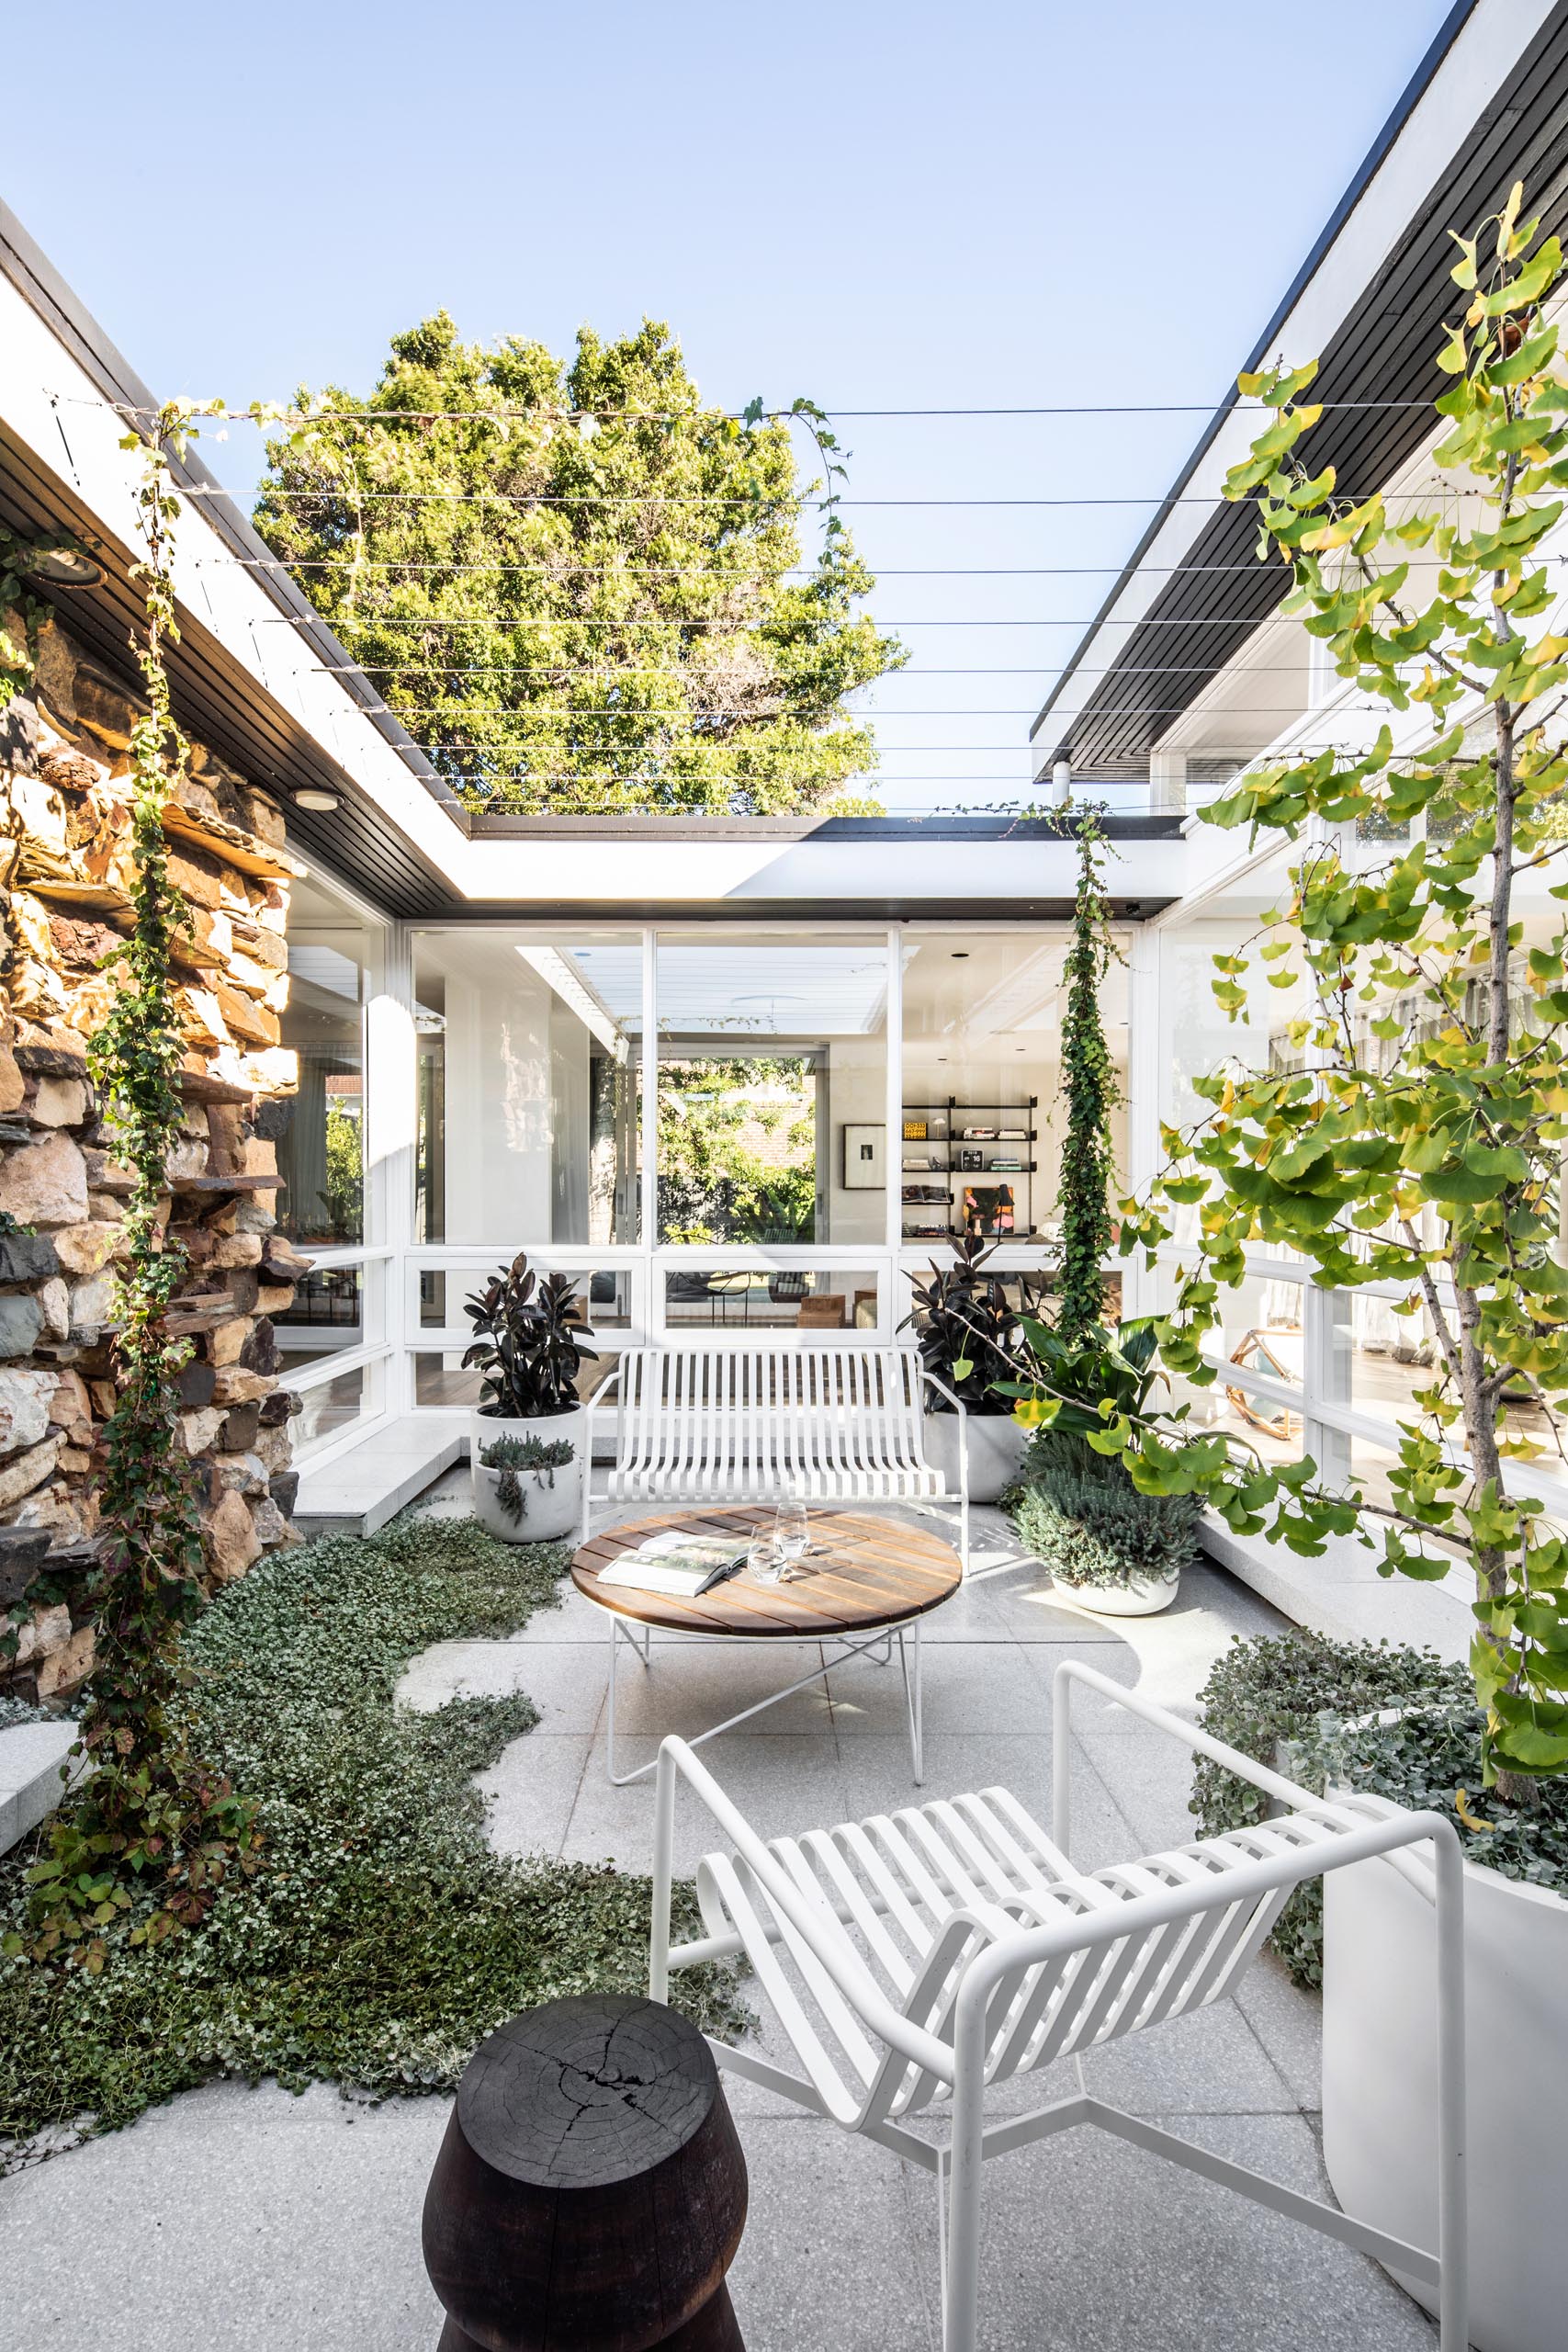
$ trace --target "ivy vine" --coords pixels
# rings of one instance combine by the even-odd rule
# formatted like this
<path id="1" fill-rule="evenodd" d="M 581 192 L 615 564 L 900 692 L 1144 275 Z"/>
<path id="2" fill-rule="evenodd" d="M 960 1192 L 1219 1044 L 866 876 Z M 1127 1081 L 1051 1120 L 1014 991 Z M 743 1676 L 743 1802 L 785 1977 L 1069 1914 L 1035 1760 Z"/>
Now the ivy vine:
<path id="1" fill-rule="evenodd" d="M 1077 810 L 1078 876 L 1071 941 L 1065 969 L 1069 999 L 1061 1035 L 1063 1085 L 1067 1114 L 1059 1180 L 1062 1249 L 1056 1333 L 1069 1346 L 1083 1345 L 1101 1324 L 1105 1290 L 1103 1262 L 1113 1238 L 1109 1200 L 1114 1172 L 1110 1122 L 1121 1096 L 1101 1020 L 1099 991 L 1114 954 L 1103 879 L 1104 834 L 1099 810 L 1089 806 Z"/>
<path id="2" fill-rule="evenodd" d="M 262 1841 L 254 1806 L 195 1753 L 178 1632 L 201 1604 L 202 1534 L 195 1470 L 176 1441 L 177 1380 L 190 1344 L 169 1335 L 167 1311 L 188 1265 L 185 1250 L 168 1232 L 164 1209 L 168 1156 L 180 1133 L 183 1107 L 178 1074 L 185 1044 L 171 966 L 174 943 L 189 918 L 170 876 L 163 819 L 189 752 L 174 718 L 164 654 L 179 638 L 172 573 L 173 531 L 181 508 L 171 481 L 171 459 L 184 454 L 196 408 L 185 401 L 168 404 L 121 445 L 144 456 L 137 504 L 145 556 L 131 570 L 144 602 L 145 631 L 133 643 L 149 705 L 130 736 L 133 929 L 110 953 L 118 984 L 108 1014 L 88 1047 L 91 1069 L 134 1186 L 124 1213 L 126 1246 L 117 1272 L 116 1403 L 104 1432 L 100 1545 L 91 1589 L 96 1648 L 76 1747 L 93 1769 L 77 1801 L 55 1817 L 46 1854 L 31 1871 L 33 1955 L 75 1954 L 92 1973 L 103 1967 L 106 1931 L 122 1926 L 132 1942 L 154 1942 L 203 1917 L 228 1874 L 256 1868 Z"/>

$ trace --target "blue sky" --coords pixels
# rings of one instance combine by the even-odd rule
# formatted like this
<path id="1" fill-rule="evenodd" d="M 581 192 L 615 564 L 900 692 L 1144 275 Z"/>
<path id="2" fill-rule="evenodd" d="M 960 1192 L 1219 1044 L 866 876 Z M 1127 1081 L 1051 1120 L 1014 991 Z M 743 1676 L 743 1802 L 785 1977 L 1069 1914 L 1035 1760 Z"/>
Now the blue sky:
<path id="1" fill-rule="evenodd" d="M 133 9 L 81 0 L 66 10 L 13 10 L 5 35 L 9 86 L 52 95 L 7 110 L 3 193 L 68 280 L 156 391 L 273 399 L 329 379 L 367 388 L 392 334 L 444 304 L 471 339 L 519 333 L 567 348 L 580 322 L 612 335 L 650 314 L 673 325 L 706 396 L 728 405 L 807 394 L 834 409 L 1215 401 L 1259 332 L 1443 18 L 1448 0 L 1191 0 L 935 6 L 927 0 L 797 0 L 787 11 L 608 0 L 592 9 L 468 0 L 204 12 L 159 60 Z M 911 667 L 874 691 L 887 805 L 977 805 L 1021 793 L 1028 722 L 1110 576 L 894 577 L 930 568 L 1115 567 L 1135 541 L 1148 509 L 851 506 L 845 517 L 882 580 L 873 609 L 908 628 Z M 852 501 L 1158 493 L 1199 433 L 1197 414 L 1133 418 L 863 420 L 847 424 Z M 203 449 L 237 492 L 254 490 L 254 444 Z M 1290 90 L 1299 83 L 1313 120 L 1282 164 Z"/>

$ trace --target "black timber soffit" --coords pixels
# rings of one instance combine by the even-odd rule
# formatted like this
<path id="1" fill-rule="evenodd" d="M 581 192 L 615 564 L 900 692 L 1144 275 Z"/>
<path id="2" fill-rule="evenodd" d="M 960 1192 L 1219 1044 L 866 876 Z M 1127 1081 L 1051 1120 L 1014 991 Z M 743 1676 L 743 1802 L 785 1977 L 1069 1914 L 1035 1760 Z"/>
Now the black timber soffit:
<path id="1" fill-rule="evenodd" d="M 415 913 L 451 900 L 451 890 L 321 746 L 185 606 L 181 606 L 181 639 L 166 657 L 175 714 L 181 729 L 257 786 L 273 794 L 286 812 L 292 845 L 331 865 L 389 914 Z M 37 582 L 38 592 L 81 650 L 134 692 L 141 687 L 131 645 L 144 609 L 130 573 L 132 553 L 108 537 L 89 509 L 13 436 L 0 427 L 0 520 L 24 538 L 64 532 L 89 548 L 105 573 L 101 585 L 80 591 Z M 331 812 L 310 812 L 296 807 L 292 795 L 304 786 L 337 794 L 340 806 Z"/>
<path id="2" fill-rule="evenodd" d="M 1419 403 L 1415 407 L 1328 409 L 1300 448 L 1314 471 L 1331 462 L 1345 491 L 1365 495 L 1388 481 L 1431 435 L 1436 421 L 1429 404 L 1445 384 L 1435 365 L 1445 320 L 1455 314 L 1450 228 L 1468 232 L 1502 205 L 1515 179 L 1523 179 L 1529 212 L 1540 214 L 1543 232 L 1568 236 L 1568 4 L 1558 7 L 1421 205 L 1348 320 L 1323 351 L 1314 400 Z M 1137 773 L 1178 719 L 1281 601 L 1290 582 L 1284 563 L 1254 560 L 1258 526 L 1250 505 L 1218 506 L 1187 552 L 1190 564 L 1241 569 L 1179 573 L 1160 591 L 1107 675 L 1041 762 L 1068 757 L 1077 776 Z M 1249 366 L 1272 358 L 1279 345 L 1272 329 Z M 1294 365 L 1314 355 L 1292 350 L 1280 354 Z M 1137 568 L 1136 556 L 1107 606 Z M 1145 543 L 1167 517 L 1162 508 Z"/>

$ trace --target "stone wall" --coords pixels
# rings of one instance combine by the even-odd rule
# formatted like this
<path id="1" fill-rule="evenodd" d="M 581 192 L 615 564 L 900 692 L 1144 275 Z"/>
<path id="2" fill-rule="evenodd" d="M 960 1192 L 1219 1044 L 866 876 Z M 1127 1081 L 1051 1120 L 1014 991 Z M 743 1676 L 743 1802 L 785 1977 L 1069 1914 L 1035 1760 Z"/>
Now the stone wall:
<path id="1" fill-rule="evenodd" d="M 130 1188 L 90 1080 L 85 1051 L 114 989 L 113 949 L 130 927 L 130 735 L 140 704 L 51 624 L 41 631 L 33 694 L 0 715 L 0 1625 L 20 1623 L 15 1659 L 0 1658 L 0 1688 L 42 1701 L 66 1697 L 91 1670 L 94 1637 L 83 1598 L 99 1525 L 103 1423 L 113 1405 L 113 1263 L 122 1245 L 121 1205 Z M 271 1317 L 288 1308 L 306 1265 L 275 1232 L 276 1148 L 255 1132 L 262 1103 L 295 1089 L 295 1057 L 278 1044 L 287 988 L 288 865 L 278 809 L 198 745 L 169 824 L 172 876 L 191 910 L 176 973 L 186 1035 L 183 1135 L 168 1163 L 167 1218 L 191 1261 L 171 1322 L 192 1344 L 176 1439 L 198 1465 L 208 1571 L 214 1585 L 242 1574 L 264 1552 L 293 1541 L 288 1420 L 298 1401 L 277 1386 L 278 1353 Z"/>

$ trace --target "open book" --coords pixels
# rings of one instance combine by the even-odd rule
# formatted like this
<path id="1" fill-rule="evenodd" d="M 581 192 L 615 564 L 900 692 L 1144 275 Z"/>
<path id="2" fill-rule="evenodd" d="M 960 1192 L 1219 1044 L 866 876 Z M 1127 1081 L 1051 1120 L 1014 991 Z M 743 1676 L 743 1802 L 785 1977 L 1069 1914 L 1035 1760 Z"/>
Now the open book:
<path id="1" fill-rule="evenodd" d="M 601 1586 L 624 1588 L 693 1600 L 745 1566 L 750 1537 L 738 1534 L 688 1534 L 676 1531 L 666 1531 L 649 1538 L 600 1572 L 598 1581 Z"/>

